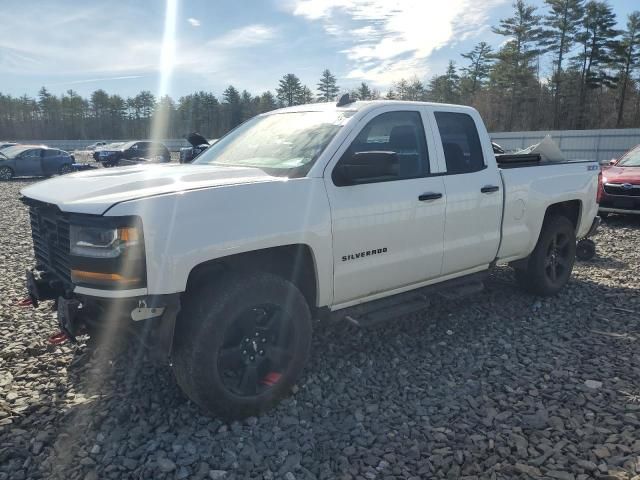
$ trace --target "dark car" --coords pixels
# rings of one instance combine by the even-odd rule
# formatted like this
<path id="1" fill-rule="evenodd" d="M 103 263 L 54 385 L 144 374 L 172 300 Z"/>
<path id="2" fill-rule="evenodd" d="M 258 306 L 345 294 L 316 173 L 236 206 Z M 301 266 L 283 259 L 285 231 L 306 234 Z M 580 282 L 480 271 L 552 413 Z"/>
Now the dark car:
<path id="1" fill-rule="evenodd" d="M 53 148 L 42 146 L 18 145 L 3 149 L 0 153 L 0 180 L 9 180 L 15 176 L 51 176 L 57 174 L 65 174 L 75 171 L 74 166 L 75 161 L 74 156 L 65 151 Z"/>
<path id="2" fill-rule="evenodd" d="M 630 150 L 617 160 L 611 160 L 607 166 L 602 167 L 601 180 L 598 194 L 599 204 L 599 215 L 604 218 L 611 213 L 628 214 L 640 214 L 640 144 Z"/>
<path id="3" fill-rule="evenodd" d="M 212 145 L 215 142 L 210 142 L 200 134 L 195 131 L 184 138 L 193 146 L 180 148 L 180 154 L 179 159 L 180 163 L 190 163 L 198 156 Z"/>
<path id="4" fill-rule="evenodd" d="M 160 163 L 169 162 L 171 159 L 170 153 L 166 146 L 159 142 L 145 141 L 132 141 L 116 146 L 108 145 L 94 152 L 93 158 L 105 167 L 122 166 L 143 163 Z"/>

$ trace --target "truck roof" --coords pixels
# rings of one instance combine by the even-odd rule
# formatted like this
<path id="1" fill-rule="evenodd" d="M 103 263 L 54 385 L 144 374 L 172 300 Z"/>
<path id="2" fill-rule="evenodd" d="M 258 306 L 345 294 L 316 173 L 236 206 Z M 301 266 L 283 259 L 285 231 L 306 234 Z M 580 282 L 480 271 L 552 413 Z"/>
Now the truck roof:
<path id="1" fill-rule="evenodd" d="M 277 109 L 266 113 L 266 115 L 279 113 L 313 111 L 347 111 L 356 112 L 386 105 L 408 105 L 429 106 L 442 108 L 444 107 L 458 110 L 465 109 L 471 111 L 476 111 L 471 107 L 460 105 L 448 104 L 431 102 L 392 100 L 371 100 L 369 101 L 355 101 L 339 107 L 335 102 L 326 102 L 307 104 Z"/>

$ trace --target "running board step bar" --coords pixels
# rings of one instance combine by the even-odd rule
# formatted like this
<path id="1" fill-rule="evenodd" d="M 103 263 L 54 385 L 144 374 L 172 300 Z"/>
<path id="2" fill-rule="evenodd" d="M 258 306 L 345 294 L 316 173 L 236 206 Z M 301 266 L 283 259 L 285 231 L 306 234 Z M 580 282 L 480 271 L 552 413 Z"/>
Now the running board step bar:
<path id="1" fill-rule="evenodd" d="M 484 288 L 484 281 L 488 275 L 485 271 L 460 278 L 447 281 L 389 297 L 337 311 L 333 315 L 339 316 L 355 326 L 363 328 L 373 327 L 397 318 L 426 309 L 429 305 L 429 297 L 436 293 L 449 300 L 454 300 L 481 292 Z"/>

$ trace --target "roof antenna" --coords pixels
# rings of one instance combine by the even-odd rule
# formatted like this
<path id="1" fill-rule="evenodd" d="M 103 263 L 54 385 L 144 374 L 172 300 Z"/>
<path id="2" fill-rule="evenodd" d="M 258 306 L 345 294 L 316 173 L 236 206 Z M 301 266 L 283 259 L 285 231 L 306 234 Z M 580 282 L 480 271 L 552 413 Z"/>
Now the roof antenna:
<path id="1" fill-rule="evenodd" d="M 337 107 L 341 107 L 354 102 L 354 101 L 356 101 L 351 99 L 349 93 L 344 93 L 340 98 L 336 105 Z"/>

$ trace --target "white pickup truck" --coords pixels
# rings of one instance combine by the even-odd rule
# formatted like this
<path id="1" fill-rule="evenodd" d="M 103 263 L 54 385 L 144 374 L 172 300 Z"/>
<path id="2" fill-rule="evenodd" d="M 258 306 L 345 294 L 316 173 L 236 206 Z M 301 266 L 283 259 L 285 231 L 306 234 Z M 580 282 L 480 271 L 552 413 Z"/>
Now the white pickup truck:
<path id="1" fill-rule="evenodd" d="M 599 167 L 596 162 L 545 163 L 513 155 L 497 159 L 482 120 L 474 109 L 461 106 L 395 101 L 351 102 L 344 98 L 337 104 L 315 104 L 277 110 L 251 119 L 222 138 L 191 164 L 137 166 L 81 172 L 37 183 L 22 190 L 23 200 L 30 208 L 36 265 L 27 272 L 28 289 L 33 301 L 55 299 L 60 327 L 71 339 L 82 330 L 107 342 L 122 324 L 171 361 L 178 383 L 191 399 L 208 411 L 233 418 L 258 413 L 276 403 L 298 381 L 309 354 L 313 319 L 340 316 L 362 326 L 396 318 L 401 313 L 424 308 L 424 294 L 436 289 L 454 295 L 476 290 L 488 270 L 496 264 L 511 264 L 522 287 L 538 295 L 554 295 L 567 283 L 574 265 L 576 238 L 585 237 L 597 227 L 596 202 Z"/>

